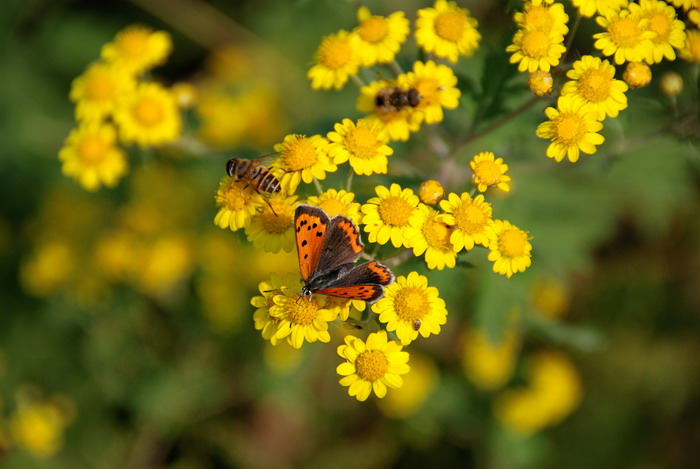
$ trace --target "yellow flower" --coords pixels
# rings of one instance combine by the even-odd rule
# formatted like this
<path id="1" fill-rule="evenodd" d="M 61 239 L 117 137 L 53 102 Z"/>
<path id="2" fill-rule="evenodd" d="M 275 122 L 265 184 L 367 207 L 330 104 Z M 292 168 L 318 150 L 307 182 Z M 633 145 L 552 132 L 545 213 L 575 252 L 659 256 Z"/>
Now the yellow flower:
<path id="1" fill-rule="evenodd" d="M 595 40 L 594 46 L 607 56 L 614 56 L 615 64 L 621 64 L 626 61 L 635 62 L 646 60 L 651 56 L 654 48 L 652 40 L 657 34 L 648 29 L 649 20 L 642 17 L 639 5 L 630 2 L 627 9 L 618 10 L 610 9 L 602 16 L 598 16 L 596 20 L 599 25 L 607 31 L 592 35 Z"/>
<path id="2" fill-rule="evenodd" d="M 469 193 L 462 193 L 460 197 L 454 193 L 450 193 L 447 200 L 443 200 L 440 205 L 445 212 L 441 217 L 443 221 L 455 228 L 449 239 L 457 253 L 463 249 L 470 250 L 477 244 L 487 247 L 494 241 L 494 235 L 492 227 L 492 207 L 481 194 L 472 199 Z"/>
<path id="3" fill-rule="evenodd" d="M 112 187 L 116 186 L 118 182 L 128 171 L 128 162 L 124 153 L 116 144 L 116 131 L 111 125 L 101 124 L 97 121 L 92 121 L 81 125 L 70 133 L 58 155 L 62 165 L 62 171 L 64 175 L 75 179 L 87 190 L 94 191 L 103 186 Z"/>
<path id="4" fill-rule="evenodd" d="M 666 3 L 658 0 L 640 0 L 641 16 L 648 19 L 648 29 L 656 33 L 656 36 L 652 38 L 653 46 L 651 52 L 646 60 L 650 63 L 659 63 L 665 58 L 670 61 L 675 60 L 676 56 L 675 49 L 681 49 L 685 42 L 685 27 L 683 22 L 678 20 L 675 9 Z"/>
<path id="5" fill-rule="evenodd" d="M 570 95 L 581 98 L 583 102 L 591 104 L 596 111 L 596 119 L 603 121 L 606 116 L 616 117 L 620 110 L 627 108 L 627 98 L 625 94 L 629 87 L 623 81 L 615 79 L 615 67 L 607 61 L 587 54 L 574 63 L 572 69 L 568 71 L 567 76 L 573 81 L 568 81 L 561 90 L 561 96 Z"/>
<path id="6" fill-rule="evenodd" d="M 450 242 L 450 239 L 453 229 L 441 220 L 437 211 L 426 205 L 420 204 L 418 208 L 419 213 L 418 217 L 413 218 L 413 222 L 416 223 L 417 234 L 411 241 L 411 245 L 415 256 L 421 256 L 425 252 L 425 260 L 429 269 L 435 269 L 442 270 L 446 267 L 453 268 L 456 264 L 456 255 Z"/>
<path id="7" fill-rule="evenodd" d="M 432 334 L 439 334 L 447 319 L 447 312 L 444 301 L 439 296 L 438 288 L 428 287 L 428 278 L 412 271 L 407 277 L 399 276 L 394 283 L 386 288 L 384 297 L 373 306 L 373 311 L 379 315 L 379 321 L 386 324 L 387 331 L 396 331 L 396 335 L 404 346 L 409 344 L 420 335 L 425 338 Z"/>
<path id="8" fill-rule="evenodd" d="M 678 96 L 682 92 L 683 88 L 683 79 L 681 75 L 673 71 L 668 71 L 663 74 L 660 80 L 660 88 L 662 92 L 665 96 L 672 98 Z"/>
<path id="9" fill-rule="evenodd" d="M 494 263 L 493 271 L 500 274 L 505 275 L 509 278 L 515 273 L 525 271 L 531 264 L 531 252 L 532 246 L 529 240 L 528 233 L 511 224 L 507 221 L 499 220 L 494 220 L 492 228 L 496 236 L 496 240 L 490 244 L 490 252 L 487 258 Z"/>
<path id="10" fill-rule="evenodd" d="M 111 115 L 120 96 L 131 91 L 135 88 L 135 82 L 132 76 L 120 68 L 100 63 L 92 63 L 83 74 L 73 80 L 69 96 L 72 102 L 76 103 L 76 118 L 80 120 L 101 120 Z"/>
<path id="11" fill-rule="evenodd" d="M 328 331 L 328 323 L 335 320 L 337 316 L 337 310 L 326 308 L 324 295 L 301 296 L 298 288 L 284 288 L 282 293 L 273 297 L 274 304 L 269 310 L 271 316 L 279 319 L 279 324 L 277 330 L 270 339 L 275 341 L 285 338 L 291 346 L 297 349 L 301 348 L 305 340 L 310 343 L 318 341 L 326 343 L 330 341 L 330 335 Z M 298 280 L 295 285 L 288 286 L 298 286 Z"/>
<path id="12" fill-rule="evenodd" d="M 123 96 L 114 112 L 114 119 L 118 127 L 121 140 L 127 143 L 137 143 L 140 147 L 155 146 L 173 142 L 178 139 L 182 130 L 182 122 L 177 103 L 172 93 L 158 84 L 150 82 L 143 82 L 133 92 Z"/>
<path id="13" fill-rule="evenodd" d="M 268 198 L 269 204 L 264 204 L 261 211 L 253 215 L 245 230 L 248 240 L 254 243 L 255 249 L 261 249 L 267 252 L 277 253 L 283 250 L 290 253 L 294 246 L 294 213 L 297 202 L 297 195 L 286 196 L 281 192 Z"/>
<path id="14" fill-rule="evenodd" d="M 438 65 L 432 61 L 424 62 L 415 61 L 412 72 L 400 75 L 396 80 L 403 89 L 416 89 L 422 98 L 414 111 L 419 111 L 427 124 L 437 123 L 443 121 L 443 108 L 454 109 L 458 107 L 461 92 L 457 87 L 457 79 L 450 67 L 442 64 Z"/>
<path id="15" fill-rule="evenodd" d="M 618 10 L 628 4 L 628 0 L 572 0 L 572 4 L 579 9 L 581 15 L 585 17 L 591 17 L 597 13 L 602 15 L 609 10 Z"/>
<path id="16" fill-rule="evenodd" d="M 521 338 L 514 328 L 509 327 L 498 342 L 493 342 L 481 329 L 471 328 L 466 331 L 461 354 L 461 360 L 464 373 L 475 386 L 484 391 L 492 391 L 502 388 L 512 376 L 521 344 Z"/>
<path id="17" fill-rule="evenodd" d="M 444 189 L 440 182 L 436 180 L 427 180 L 422 183 L 419 187 L 419 195 L 420 201 L 427 205 L 437 205 L 442 199 L 444 195 Z"/>
<path id="18" fill-rule="evenodd" d="M 359 8 L 357 16 L 360 23 L 355 30 L 359 39 L 359 51 L 363 67 L 369 67 L 377 63 L 388 63 L 392 61 L 402 45 L 406 40 L 409 30 L 409 22 L 404 16 L 403 12 L 396 12 L 387 17 L 372 15 L 367 7 L 363 6 Z"/>
<path id="19" fill-rule="evenodd" d="M 457 62 L 459 56 L 471 56 L 478 47 L 481 36 L 477 30 L 478 22 L 470 14 L 469 9 L 459 8 L 455 2 L 443 0 L 436 0 L 433 8 L 419 9 L 416 24 L 416 30 L 415 34 L 416 42 L 425 52 L 432 53 L 439 58 L 446 58 L 453 63 Z"/>
<path id="20" fill-rule="evenodd" d="M 417 207 L 419 202 L 418 198 L 410 188 L 402 189 L 398 184 L 393 183 L 388 190 L 385 186 L 377 186 L 375 190 L 378 196 L 370 199 L 360 208 L 364 215 L 362 222 L 365 226 L 364 231 L 369 234 L 367 239 L 372 243 L 385 244 L 391 240 L 394 247 L 410 247 L 410 240 L 418 233 L 413 218 L 420 216 Z"/>
<path id="21" fill-rule="evenodd" d="M 685 43 L 684 48 L 679 51 L 680 57 L 689 62 L 694 63 L 700 63 L 700 30 L 695 29 L 691 30 L 688 30 L 686 34 L 686 39 Z"/>
<path id="22" fill-rule="evenodd" d="M 343 190 L 338 190 L 330 188 L 318 196 L 311 196 L 307 199 L 306 203 L 310 205 L 319 207 L 323 209 L 330 218 L 336 215 L 342 215 L 351 219 L 356 225 L 360 225 L 360 204 L 354 201 L 355 197 L 354 193 Z"/>
<path id="23" fill-rule="evenodd" d="M 337 297 L 327 296 L 326 299 L 325 308 L 333 310 L 337 316 L 341 321 L 347 321 L 350 316 L 351 307 L 358 311 L 363 311 L 366 309 L 366 305 L 365 301 L 359 300 L 351 300 Z"/>
<path id="24" fill-rule="evenodd" d="M 646 86 L 651 82 L 652 74 L 649 65 L 643 62 L 629 62 L 627 65 L 623 74 L 623 78 L 628 85 L 632 88 L 640 88 Z"/>
<path id="25" fill-rule="evenodd" d="M 689 11 L 688 12 L 688 19 L 697 26 L 700 26 L 700 3 L 698 3 L 698 8 L 694 8 Z"/>
<path id="26" fill-rule="evenodd" d="M 71 419 L 72 408 L 74 404 L 71 400 L 65 399 L 65 403 L 46 401 L 37 401 L 27 398 L 23 398 L 10 417 L 8 423 L 15 442 L 22 448 L 37 458 L 44 460 L 50 458 L 60 450 L 63 444 L 63 434 Z"/>
<path id="27" fill-rule="evenodd" d="M 568 31 L 567 23 L 568 17 L 561 3 L 554 3 L 550 0 L 533 0 L 525 3 L 523 12 L 516 12 L 514 15 L 515 22 L 520 29 L 531 30 L 539 30 L 547 34 L 554 32 L 562 35 L 566 35 Z"/>
<path id="28" fill-rule="evenodd" d="M 528 86 L 531 90 L 536 96 L 543 96 L 552 92 L 553 86 L 553 79 L 550 71 L 535 70 L 537 71 L 530 73 L 528 80 Z"/>
<path id="29" fill-rule="evenodd" d="M 559 33 L 555 31 L 548 33 L 538 30 L 526 30 L 522 29 L 517 31 L 513 38 L 513 43 L 506 47 L 506 52 L 512 52 L 510 59 L 510 63 L 518 63 L 518 70 L 522 72 L 527 71 L 531 73 L 538 70 L 549 71 L 551 67 L 558 66 L 561 55 L 567 50 L 563 44 L 563 36 Z"/>
<path id="30" fill-rule="evenodd" d="M 288 193 L 293 193 L 301 181 L 308 184 L 315 179 L 322 180 L 326 178 L 326 172 L 334 172 L 338 169 L 327 153 L 328 140 L 318 134 L 308 137 L 304 135 L 290 134 L 285 137 L 282 143 L 274 144 L 274 150 L 280 154 L 270 165 L 281 168 L 286 172 L 280 179 L 282 187 L 287 189 Z"/>
<path id="31" fill-rule="evenodd" d="M 506 192 L 510 191 L 510 187 L 508 183 L 511 181 L 511 177 L 505 174 L 509 167 L 503 163 L 503 158 L 496 158 L 492 152 L 481 152 L 473 157 L 470 164 L 473 174 L 473 181 L 477 186 L 478 192 L 485 192 L 488 187 L 496 187 Z"/>
<path id="32" fill-rule="evenodd" d="M 175 286 L 180 285 L 183 279 L 187 278 L 194 267 L 193 241 L 186 236 L 175 233 L 176 234 L 162 234 L 141 252 L 139 268 L 135 272 L 135 286 L 143 292 L 153 297 L 163 297 L 171 292 Z"/>
<path id="33" fill-rule="evenodd" d="M 349 335 L 345 336 L 345 344 L 338 347 L 337 354 L 348 361 L 337 366 L 337 373 L 343 377 L 339 382 L 342 386 L 348 386 L 348 395 L 356 397 L 358 401 L 365 401 L 372 391 L 377 397 L 382 398 L 386 395 L 387 387 L 395 389 L 399 388 L 404 384 L 401 375 L 407 374 L 410 370 L 408 363 L 409 353 L 402 351 L 402 346 L 396 341 L 388 341 L 386 331 L 380 331 L 369 335 L 366 342 L 356 337 Z"/>
<path id="34" fill-rule="evenodd" d="M 537 312 L 542 316 L 549 318 L 558 318 L 563 316 L 569 307 L 571 300 L 571 294 L 568 287 L 559 279 L 551 278 L 543 278 L 538 281 L 532 291 L 532 303 Z"/>
<path id="35" fill-rule="evenodd" d="M 387 145 L 388 141 L 379 124 L 365 119 L 358 120 L 356 124 L 349 119 L 343 119 L 342 123 L 335 123 L 334 130 L 328 133 L 327 137 L 330 142 L 327 149 L 328 154 L 333 160 L 335 164 L 341 164 L 349 160 L 350 165 L 356 174 L 363 175 L 370 175 L 374 173 L 387 174 L 388 161 L 387 156 L 393 154 L 393 149 Z"/>
<path id="36" fill-rule="evenodd" d="M 312 89 L 339 89 L 346 83 L 350 76 L 354 75 L 358 72 L 361 60 L 359 48 L 359 40 L 357 34 L 341 30 L 334 34 L 324 37 L 314 57 L 315 63 L 307 73 L 308 78 L 312 80 Z"/>
<path id="37" fill-rule="evenodd" d="M 390 418 L 399 419 L 404 419 L 416 413 L 428 400 L 439 385 L 440 379 L 440 370 L 432 358 L 413 352 L 411 356 L 411 366 L 410 373 L 405 376 L 402 387 L 393 391 L 380 401 L 378 405 L 382 412 Z"/>
<path id="38" fill-rule="evenodd" d="M 164 63 L 172 50 L 172 41 L 170 35 L 164 31 L 154 31 L 150 28 L 138 25 L 132 25 L 119 32 L 115 37 L 114 41 L 106 44 L 102 47 L 101 56 L 106 62 L 122 67 L 131 72 L 136 74 Z"/>
<path id="39" fill-rule="evenodd" d="M 214 223 L 222 229 L 230 228 L 232 231 L 236 231 L 247 226 L 258 208 L 264 203 L 260 196 L 253 188 L 244 181 L 239 181 L 234 178 L 228 177 L 222 178 L 215 196 L 216 204 L 220 208 L 215 217 Z"/>
<path id="40" fill-rule="evenodd" d="M 586 104 L 579 98 L 572 96 L 561 96 L 558 100 L 558 109 L 549 107 L 544 111 L 549 120 L 540 124 L 537 128 L 536 135 L 541 138 L 548 139 L 552 141 L 547 150 L 547 156 L 560 162 L 566 155 L 571 162 L 577 162 L 580 152 L 591 154 L 596 153 L 596 146 L 604 143 L 604 137 L 597 133 L 604 127 L 597 119 L 597 111 L 592 105 Z"/>
<path id="41" fill-rule="evenodd" d="M 392 141 L 404 141 L 408 140 L 410 133 L 418 131 L 422 120 L 422 114 L 415 112 L 415 108 L 406 107 L 398 111 L 393 111 L 385 112 L 378 109 L 376 105 L 376 96 L 382 89 L 397 86 L 396 84 L 383 80 L 379 80 L 372 83 L 361 88 L 357 105 L 357 109 L 368 114 L 365 118 L 369 123 L 377 123 L 388 138 Z"/>
<path id="42" fill-rule="evenodd" d="M 271 279 L 260 283 L 259 290 L 262 296 L 256 296 L 251 299 L 251 305 L 256 308 L 253 318 L 255 325 L 255 329 L 261 331 L 263 339 L 268 340 L 273 346 L 278 344 L 279 338 L 275 336 L 281 323 L 281 317 L 272 315 L 271 310 L 276 304 L 274 298 L 283 294 L 283 290 L 287 288 L 299 285 L 298 275 L 292 274 L 287 274 L 283 275 L 276 273 L 272 273 Z"/>
<path id="43" fill-rule="evenodd" d="M 694 7 L 699 7 L 698 0 L 669 0 L 669 4 L 670 3 L 679 8 L 682 8 L 687 11 L 688 10 Z"/>
<path id="44" fill-rule="evenodd" d="M 20 279 L 23 289 L 34 296 L 45 297 L 55 293 L 67 286 L 77 270 L 76 261 L 77 253 L 65 240 L 52 240 L 41 243 L 37 246 L 29 259 L 23 261 L 20 270 Z"/>

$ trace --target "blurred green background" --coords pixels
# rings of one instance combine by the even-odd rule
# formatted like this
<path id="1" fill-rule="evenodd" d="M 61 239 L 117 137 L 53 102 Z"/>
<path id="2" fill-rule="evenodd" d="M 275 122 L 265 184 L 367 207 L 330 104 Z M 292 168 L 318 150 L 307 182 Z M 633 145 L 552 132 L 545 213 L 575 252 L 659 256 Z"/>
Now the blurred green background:
<path id="1" fill-rule="evenodd" d="M 397 275 L 419 270 L 447 301 L 448 322 L 441 334 L 410 345 L 412 371 L 403 388 L 380 400 L 357 403 L 337 382 L 335 346 L 342 341 L 343 327 L 335 328 L 331 344 L 307 344 L 298 352 L 284 345 L 272 349 L 253 327 L 250 299 L 272 270 L 296 271 L 294 255 L 256 253 L 242 234 L 216 228 L 213 196 L 228 156 L 265 154 L 288 133 L 325 134 L 340 119 L 361 117 L 354 107 L 358 89 L 351 84 L 338 92 L 312 92 L 305 75 L 321 36 L 356 26 L 354 3 L 316 0 L 239 2 L 183 0 L 85 1 L 5 0 L 0 8 L 0 276 L 0 468 L 292 468 L 479 467 L 502 468 L 700 468 L 700 194 L 697 66 L 678 62 L 653 68 L 655 77 L 672 68 L 687 80 L 676 104 L 661 94 L 656 79 L 649 87 L 628 92 L 629 108 L 604 124 L 605 145 L 576 164 L 557 164 L 545 157 L 546 142 L 534 136 L 547 99 L 459 151 L 466 182 L 469 158 L 481 151 L 492 151 L 509 165 L 514 189 L 507 195 L 491 195 L 495 214 L 530 232 L 534 248 L 532 268 L 509 279 L 494 274 L 482 255 L 467 258 L 476 268 L 429 272 L 417 259 L 399 268 Z M 171 33 L 174 53 L 153 75 L 165 83 L 226 81 L 242 104 L 211 125 L 208 145 L 201 145 L 202 119 L 189 110 L 186 137 L 176 146 L 159 150 L 129 149 L 130 172 L 117 188 L 88 192 L 61 174 L 57 153 L 75 121 L 68 95 L 71 83 L 120 29 L 137 22 Z M 530 99 L 524 76 L 517 75 L 502 51 L 514 31 L 505 2 L 466 2 L 484 37 L 479 52 L 456 66 L 463 94 L 461 108 L 448 114 L 444 129 L 458 136 L 477 114 L 482 128 Z M 425 128 L 407 143 L 394 145 L 389 175 L 356 180 L 357 199 L 364 203 L 377 185 L 396 181 L 416 190 L 430 155 Z M 411 20 L 428 1 L 380 1 L 367 3 L 376 15 L 403 10 Z M 574 44 L 586 52 L 595 25 L 585 21 Z M 411 38 L 398 60 L 408 69 L 417 54 Z"/>

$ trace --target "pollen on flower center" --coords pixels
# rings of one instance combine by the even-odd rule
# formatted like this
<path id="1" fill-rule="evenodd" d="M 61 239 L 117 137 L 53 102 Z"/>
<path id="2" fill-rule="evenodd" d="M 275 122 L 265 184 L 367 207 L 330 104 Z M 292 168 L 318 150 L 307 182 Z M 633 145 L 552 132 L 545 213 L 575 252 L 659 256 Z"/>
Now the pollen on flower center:
<path id="1" fill-rule="evenodd" d="M 217 201 L 223 204 L 229 210 L 235 211 L 243 209 L 249 201 L 251 194 L 251 188 L 244 188 L 243 183 L 233 183 L 223 192 L 221 196 L 217 195 Z"/>
<path id="2" fill-rule="evenodd" d="M 322 42 L 319 51 L 319 62 L 330 69 L 337 69 L 343 67 L 350 61 L 352 54 L 352 48 L 348 40 L 332 38 L 328 38 Z"/>
<path id="3" fill-rule="evenodd" d="M 345 142 L 348 149 L 357 157 L 363 159 L 370 159 L 374 157 L 378 146 L 378 141 L 376 135 L 369 129 L 357 127 L 359 128 L 352 129 L 349 134 L 345 138 Z"/>
<path id="4" fill-rule="evenodd" d="M 439 83 L 435 79 L 431 78 L 425 78 L 415 85 L 416 90 L 417 90 L 421 97 L 421 104 L 424 106 L 429 106 L 434 105 L 439 103 L 439 99 L 438 99 L 440 87 Z"/>
<path id="5" fill-rule="evenodd" d="M 80 142 L 78 148 L 78 153 L 83 161 L 87 163 L 96 163 L 102 161 L 108 146 L 106 143 L 101 137 L 93 135 L 83 138 Z"/>
<path id="6" fill-rule="evenodd" d="M 327 199 L 319 203 L 319 208 L 323 209 L 330 217 L 332 217 L 338 214 L 342 214 L 346 206 L 346 205 L 339 200 L 334 198 L 330 198 L 332 199 Z"/>
<path id="7" fill-rule="evenodd" d="M 421 320 L 425 314 L 430 313 L 430 305 L 424 291 L 417 288 L 404 288 L 397 293 L 394 302 L 394 307 L 398 318 L 403 321 L 413 323 L 417 320 Z"/>
<path id="8" fill-rule="evenodd" d="M 525 255 L 526 238 L 520 230 L 510 229 L 503 232 L 499 238 L 499 249 L 504 256 L 513 258 Z"/>
<path id="9" fill-rule="evenodd" d="M 283 152 L 283 156 L 285 164 L 290 171 L 297 171 L 313 166 L 317 161 L 317 154 L 316 149 L 312 143 L 306 139 L 302 138 L 289 143 Z"/>
<path id="10" fill-rule="evenodd" d="M 269 203 L 272 203 L 275 213 L 268 209 L 266 209 L 261 215 L 262 226 L 267 233 L 282 234 L 292 225 L 292 217 L 286 213 L 288 208 L 286 204 L 277 203 L 277 201 L 273 200 Z"/>
<path id="11" fill-rule="evenodd" d="M 590 69 L 583 73 L 579 81 L 579 89 L 582 96 L 587 100 L 591 102 L 599 102 L 604 101 L 610 96 L 611 81 L 604 70 Z"/>
<path id="12" fill-rule="evenodd" d="M 142 124 L 146 126 L 151 126 L 156 125 L 162 122 L 164 115 L 164 110 L 161 102 L 157 99 L 146 97 L 138 101 L 134 106 L 133 110 L 135 118 Z"/>
<path id="13" fill-rule="evenodd" d="M 658 35 L 655 41 L 661 41 L 667 39 L 670 33 L 672 27 L 670 21 L 666 16 L 662 15 L 655 15 L 650 18 L 649 29 L 657 33 Z"/>
<path id="14" fill-rule="evenodd" d="M 457 42 L 462 38 L 466 28 L 465 21 L 461 13 L 456 11 L 448 11 L 441 14 L 435 18 L 435 30 L 438 36 L 448 41 Z"/>
<path id="15" fill-rule="evenodd" d="M 377 16 L 372 16 L 363 21 L 359 28 L 358 27 L 360 37 L 364 40 L 371 43 L 378 42 L 384 39 L 388 33 L 388 27 L 385 19 Z"/>
<path id="16" fill-rule="evenodd" d="M 484 160 L 476 164 L 475 174 L 478 179 L 488 186 L 495 185 L 500 182 L 501 172 L 500 167 L 494 161 Z"/>
<path id="17" fill-rule="evenodd" d="M 425 223 L 422 228 L 422 232 L 426 239 L 429 246 L 439 249 L 444 249 L 450 247 L 450 238 L 452 231 L 446 224 L 438 221 L 434 217 Z"/>
<path id="18" fill-rule="evenodd" d="M 577 144 L 585 134 L 586 127 L 582 116 L 575 113 L 560 114 L 560 119 L 555 124 L 554 140 L 566 146 L 569 146 Z"/>
<path id="19" fill-rule="evenodd" d="M 85 93 L 88 99 L 94 101 L 102 101 L 110 99 L 114 93 L 115 85 L 111 78 L 105 74 L 94 74 L 87 79 L 85 89 Z"/>
<path id="20" fill-rule="evenodd" d="M 540 5 L 532 8 L 526 13 L 524 23 L 533 28 L 545 31 L 551 30 L 552 21 L 552 17 L 549 11 L 546 7 Z"/>
<path id="21" fill-rule="evenodd" d="M 379 380 L 385 375 L 388 369 L 388 362 L 385 355 L 381 351 L 375 350 L 362 352 L 358 357 L 355 364 L 358 376 L 364 380 L 372 382 Z"/>
<path id="22" fill-rule="evenodd" d="M 130 57 L 136 57 L 144 54 L 144 53 L 148 48 L 149 32 L 145 31 L 131 31 L 120 39 L 119 44 L 119 48 L 123 55 Z"/>
<path id="23" fill-rule="evenodd" d="M 413 209 L 404 199 L 398 196 L 391 196 L 381 201 L 378 209 L 380 217 L 386 224 L 396 226 L 404 226 L 408 224 Z"/>
<path id="24" fill-rule="evenodd" d="M 488 214 L 481 208 L 472 204 L 463 205 L 454 212 L 455 221 L 458 228 L 468 234 L 481 232 L 489 219 Z"/>
<path id="25" fill-rule="evenodd" d="M 525 33 L 522 39 L 522 50 L 526 56 L 533 57 L 542 57 L 546 55 L 550 44 L 549 38 L 545 32 L 538 30 L 532 30 Z"/>
<path id="26" fill-rule="evenodd" d="M 298 325 L 308 325 L 312 323 L 317 316 L 320 309 L 317 301 L 314 298 L 310 299 L 303 297 L 294 298 L 288 299 L 287 304 L 286 318 L 292 323 Z"/>
<path id="27" fill-rule="evenodd" d="M 627 16 L 618 20 L 610 25 L 609 32 L 613 42 L 624 47 L 632 47 L 636 45 L 639 40 L 639 31 L 637 22 Z"/>

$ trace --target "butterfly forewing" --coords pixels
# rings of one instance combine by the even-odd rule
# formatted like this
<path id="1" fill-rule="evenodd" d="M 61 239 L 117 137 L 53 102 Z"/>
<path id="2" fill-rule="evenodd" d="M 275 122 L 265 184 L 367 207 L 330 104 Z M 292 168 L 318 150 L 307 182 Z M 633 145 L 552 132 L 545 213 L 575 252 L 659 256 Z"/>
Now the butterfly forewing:
<path id="1" fill-rule="evenodd" d="M 295 213 L 295 223 L 296 241 L 299 261 L 299 265 L 302 278 L 305 282 L 316 272 L 323 250 L 330 220 L 324 211 L 316 207 L 302 204 L 297 207 Z"/>
<path id="2" fill-rule="evenodd" d="M 383 286 L 393 283 L 394 277 L 390 270 L 383 265 L 375 261 L 372 261 L 353 268 L 350 272 L 338 279 L 326 288 L 318 291 L 317 293 L 344 298 L 365 300 L 370 303 L 374 302 L 382 296 L 384 291 Z"/>
<path id="3" fill-rule="evenodd" d="M 316 269 L 318 274 L 322 274 L 331 270 L 338 265 L 349 263 L 354 263 L 362 253 L 364 247 L 360 239 L 359 231 L 353 222 L 349 219 L 339 215 L 332 218 L 328 227 L 326 239 L 320 259 Z"/>

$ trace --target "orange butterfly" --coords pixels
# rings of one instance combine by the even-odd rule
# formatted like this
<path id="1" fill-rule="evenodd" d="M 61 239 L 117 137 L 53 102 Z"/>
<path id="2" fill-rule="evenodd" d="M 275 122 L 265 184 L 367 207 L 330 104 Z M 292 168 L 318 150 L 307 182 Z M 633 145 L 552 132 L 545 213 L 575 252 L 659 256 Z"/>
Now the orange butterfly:
<path id="1" fill-rule="evenodd" d="M 359 231 L 353 222 L 345 216 L 337 215 L 331 218 L 320 208 L 302 204 L 296 207 L 295 218 L 296 241 L 301 275 L 303 280 L 302 295 L 309 295 L 316 293 L 348 299 L 360 299 L 372 304 L 384 295 L 384 287 L 394 282 L 394 276 L 388 268 L 374 260 L 355 267 L 356 261 L 362 252 L 364 247 L 360 239 Z"/>

